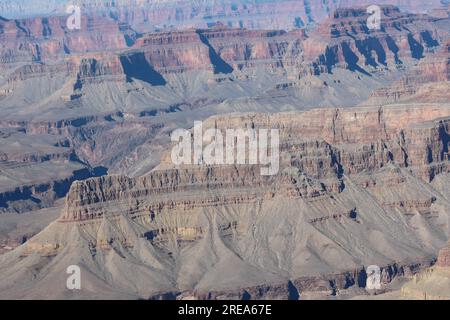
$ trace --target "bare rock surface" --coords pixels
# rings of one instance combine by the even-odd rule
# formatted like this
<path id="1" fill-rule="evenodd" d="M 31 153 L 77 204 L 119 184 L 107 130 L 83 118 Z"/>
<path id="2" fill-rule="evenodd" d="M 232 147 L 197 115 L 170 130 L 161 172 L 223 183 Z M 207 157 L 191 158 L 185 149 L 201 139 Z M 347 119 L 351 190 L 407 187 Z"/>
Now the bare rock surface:
<path id="1" fill-rule="evenodd" d="M 49 16 L 66 14 L 66 9 L 69 4 L 75 4 L 80 6 L 84 13 L 100 13 L 111 16 L 123 23 L 127 23 L 139 30 L 154 30 L 160 28 L 181 28 L 198 27 L 202 28 L 216 24 L 217 22 L 234 27 L 243 27 L 251 29 L 273 28 L 280 29 L 288 29 L 299 28 L 319 22 L 329 16 L 338 7 L 367 6 L 372 5 L 372 1 L 360 0 L 333 1 L 329 0 L 318 1 L 304 0 L 271 0 L 267 1 L 223 0 L 201 0 L 191 1 L 169 0 L 152 0 L 120 2 L 108 2 L 85 0 L 70 1 L 66 0 L 52 0 L 48 1 L 38 0 L 32 2 L 24 0 L 3 0 L 0 4 L 1 15 L 12 19 L 36 15 Z M 425 3 L 417 0 L 396 1 L 378 0 L 377 5 L 395 4 L 400 6 L 402 10 L 420 12 L 431 12 L 442 15 L 440 9 L 446 5 L 439 0 L 432 0 Z"/>
<path id="2" fill-rule="evenodd" d="M 420 300 L 450 300 L 450 246 L 448 244 L 439 251 L 439 253 L 436 265 L 431 268 L 425 270 L 415 276 L 412 281 L 404 285 L 401 290 L 401 296 L 405 298 L 410 298 Z"/>

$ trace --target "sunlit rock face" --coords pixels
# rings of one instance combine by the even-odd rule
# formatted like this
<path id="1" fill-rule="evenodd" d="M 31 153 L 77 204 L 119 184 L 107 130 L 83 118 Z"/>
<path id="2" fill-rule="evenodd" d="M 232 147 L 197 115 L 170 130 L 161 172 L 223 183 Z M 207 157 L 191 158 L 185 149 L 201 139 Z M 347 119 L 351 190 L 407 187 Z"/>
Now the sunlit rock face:
<path id="1" fill-rule="evenodd" d="M 240 0 L 236 1 L 226 0 L 209 0 L 179 1 L 175 0 L 159 1 L 148 0 L 138 1 L 98 1 L 80 0 L 74 1 L 58 0 L 44 1 L 38 0 L 30 1 L 20 0 L 16 1 L 4 0 L 0 4 L 0 15 L 9 18 L 20 18 L 38 15 L 66 15 L 66 11 L 69 4 L 74 4 L 80 6 L 82 12 L 87 14 L 100 13 L 110 16 L 122 22 L 128 23 L 140 31 L 167 27 L 186 28 L 192 27 L 199 28 L 209 27 L 218 22 L 231 27 L 254 29 L 282 29 L 289 30 L 302 27 L 320 22 L 331 15 L 335 9 L 345 7 L 368 7 L 374 3 L 370 1 L 352 0 L 341 1 L 329 0 L 322 1 L 310 0 L 284 0 L 254 1 Z M 382 0 L 377 2 L 378 5 L 398 5 L 402 10 L 421 13 L 433 11 L 437 14 L 444 6 L 440 0 L 434 0 L 425 2 L 416 0 L 400 1 L 386 1 Z"/>

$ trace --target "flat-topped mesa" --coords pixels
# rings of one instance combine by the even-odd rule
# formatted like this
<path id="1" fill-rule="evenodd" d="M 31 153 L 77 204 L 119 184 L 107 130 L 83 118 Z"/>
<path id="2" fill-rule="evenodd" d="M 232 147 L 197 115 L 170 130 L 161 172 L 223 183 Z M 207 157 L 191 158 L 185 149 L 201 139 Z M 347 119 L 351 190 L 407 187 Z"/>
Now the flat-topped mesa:
<path id="1" fill-rule="evenodd" d="M 243 116 L 213 117 L 209 119 L 219 128 L 235 127 L 239 128 L 239 124 L 249 128 L 254 127 L 275 128 L 280 130 L 281 141 L 286 140 L 290 141 L 299 137 L 303 140 L 324 140 L 334 148 L 333 157 L 336 157 L 346 173 L 356 173 L 366 169 L 377 169 L 392 161 L 403 167 L 411 167 L 423 180 L 430 181 L 436 173 L 448 171 L 448 150 L 450 122 L 448 118 L 450 111 L 449 106 L 399 106 L 376 108 L 333 109 L 321 109 L 300 113 L 283 113 L 275 115 L 262 115 L 256 114 L 245 119 Z M 444 120 L 435 120 L 443 117 L 448 117 Z"/>
<path id="2" fill-rule="evenodd" d="M 145 61 L 161 74 L 184 72 L 188 70 L 208 70 L 217 73 L 229 73 L 236 69 L 250 68 L 259 65 L 274 68 L 282 67 L 285 63 L 290 66 L 294 62 L 282 60 L 288 51 L 292 52 L 292 59 L 296 59 L 297 55 L 293 52 L 300 52 L 300 42 L 306 38 L 305 31 L 301 30 L 288 32 L 276 30 L 255 30 L 235 29 L 224 27 L 217 27 L 210 29 L 186 30 L 147 34 L 137 40 L 131 52 L 123 55 L 132 57 L 140 54 L 145 57 Z"/>
<path id="3" fill-rule="evenodd" d="M 236 69 L 249 68 L 261 65 L 272 68 L 278 68 L 284 66 L 292 65 L 298 57 L 295 53 L 299 51 L 301 41 L 306 37 L 303 29 L 289 32 L 273 30 L 264 31 L 237 29 L 222 27 L 213 29 L 197 30 L 192 29 L 180 31 L 148 33 L 137 39 L 130 51 L 125 51 L 116 55 L 104 53 L 103 54 L 90 52 L 94 48 L 87 48 L 85 53 L 77 55 L 77 50 L 71 51 L 71 57 L 68 61 L 92 61 L 90 69 L 100 68 L 101 65 L 111 65 L 109 73 L 152 82 L 151 76 L 140 75 L 139 70 L 150 70 L 146 73 L 164 74 L 185 72 L 191 70 L 205 70 L 217 73 L 228 73 Z M 284 60 L 287 50 L 291 50 L 291 60 Z M 114 61 L 114 57 L 120 62 Z M 51 67 L 44 66 L 49 70 Z M 60 63 L 62 69 L 64 64 Z"/>
<path id="4" fill-rule="evenodd" d="M 253 71 L 261 69 L 287 77 L 288 84 L 305 76 L 331 73 L 337 67 L 369 75 L 379 71 L 390 73 L 397 69 L 431 54 L 445 37 L 446 30 L 433 17 L 403 13 L 390 6 L 383 8 L 386 16 L 382 20 L 382 30 L 368 30 L 366 25 L 367 13 L 361 9 L 340 9 L 330 18 L 308 34 L 303 28 L 290 31 L 270 30 L 250 30 L 219 25 L 208 29 L 190 29 L 137 34 L 131 27 L 107 16 L 97 15 L 83 16 L 81 30 L 67 30 L 64 17 L 51 17 L 43 19 L 29 19 L 0 21 L 0 39 L 3 45 L 0 49 L 0 70 L 12 68 L 6 80 L 15 81 L 56 75 L 79 79 L 85 74 L 93 81 L 102 81 L 105 74 L 118 81 L 137 79 L 153 85 L 164 85 L 172 78 L 164 75 L 195 71 L 226 75 L 232 73 L 239 79 L 249 79 Z M 0 91 L 0 95 L 14 95 L 14 84 Z M 428 70 L 442 71 L 442 67 L 436 64 Z M 18 63 L 28 63 L 13 72 Z M 64 93 L 67 97 L 73 93 Z"/>
<path id="5" fill-rule="evenodd" d="M 370 33 L 374 35 L 395 29 L 398 31 L 403 27 L 410 24 L 427 22 L 432 21 L 432 18 L 425 15 L 417 14 L 411 14 L 401 11 L 398 7 L 390 5 L 380 5 L 381 15 L 380 28 L 370 30 L 367 25 L 368 18 L 371 14 L 367 12 L 368 7 L 346 8 L 340 8 L 336 9 L 329 19 L 322 24 L 319 29 L 323 33 L 334 38 L 347 35 L 359 36 L 363 36 Z M 331 31 L 331 33 L 326 33 Z"/>
<path id="6" fill-rule="evenodd" d="M 343 109 L 326 109 L 295 113 L 265 114 L 238 114 L 211 117 L 203 123 L 203 129 L 214 128 L 221 130 L 240 128 L 275 129 L 280 130 L 280 171 L 274 176 L 261 176 L 259 165 L 188 165 L 176 166 L 172 164 L 169 149 L 163 158 L 160 166 L 146 176 L 131 178 L 120 176 L 108 176 L 74 183 L 66 199 L 66 209 L 60 221 L 75 221 L 99 218 L 105 215 L 126 214 L 133 215 L 176 208 L 183 210 L 234 203 L 253 203 L 278 194 L 288 198 L 314 198 L 326 194 L 339 193 L 344 189 L 343 174 L 351 176 L 363 173 L 374 173 L 390 164 L 400 167 L 409 167 L 416 176 L 428 181 L 438 174 L 449 171 L 448 142 L 449 120 L 437 120 L 450 114 L 449 107 L 438 106 L 398 107 Z M 423 203 L 419 201 L 415 205 L 429 208 L 433 201 L 425 198 Z M 406 182 L 401 175 L 396 179 L 386 182 L 393 185 Z M 367 188 L 371 182 L 361 182 Z"/>
<path id="7" fill-rule="evenodd" d="M 301 50 L 301 44 L 307 37 L 305 30 L 295 30 L 288 32 L 277 30 L 250 30 L 223 28 L 216 28 L 212 29 L 198 31 L 202 41 L 209 46 L 214 49 L 219 56 L 234 69 L 241 70 L 247 68 L 252 68 L 258 66 L 263 66 L 274 69 L 292 66 L 299 57 L 298 55 Z"/>
<path id="8" fill-rule="evenodd" d="M 76 75 L 76 82 L 74 85 L 74 90 L 81 89 L 85 83 L 101 82 L 105 80 L 105 79 L 117 81 L 125 81 L 126 77 L 123 66 L 118 56 L 113 54 L 90 54 L 79 57 L 75 57 L 71 59 L 76 67 L 72 74 L 72 75 Z"/>

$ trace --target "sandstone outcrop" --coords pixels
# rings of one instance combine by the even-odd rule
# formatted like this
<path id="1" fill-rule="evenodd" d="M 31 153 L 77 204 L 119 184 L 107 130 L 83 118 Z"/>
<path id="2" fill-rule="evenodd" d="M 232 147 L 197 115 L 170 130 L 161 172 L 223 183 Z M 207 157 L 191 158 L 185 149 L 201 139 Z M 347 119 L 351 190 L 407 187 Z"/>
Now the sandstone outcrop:
<path id="1" fill-rule="evenodd" d="M 303 43 L 305 60 L 311 61 L 312 68 L 304 70 L 305 74 L 311 73 L 317 75 L 323 73 L 332 73 L 335 66 L 341 66 L 353 71 L 364 73 L 371 73 L 373 69 L 381 70 L 398 68 L 415 60 L 419 60 L 423 58 L 438 45 L 441 36 L 445 37 L 446 31 L 441 32 L 433 26 L 435 18 L 424 15 L 404 13 L 394 6 L 383 6 L 382 11 L 382 20 L 380 30 L 369 30 L 366 23 L 368 16 L 364 8 L 346 9 L 339 9 L 328 19 L 321 24 L 316 31 L 311 33 L 311 37 Z"/>
<path id="2" fill-rule="evenodd" d="M 366 103 L 368 104 L 394 102 L 402 101 L 407 102 L 411 101 L 418 102 L 433 102 L 446 101 L 446 93 L 450 87 L 450 41 L 443 44 L 441 48 L 433 55 L 425 58 L 405 76 L 400 79 L 387 88 L 382 88 L 375 91 L 370 95 L 369 99 Z"/>

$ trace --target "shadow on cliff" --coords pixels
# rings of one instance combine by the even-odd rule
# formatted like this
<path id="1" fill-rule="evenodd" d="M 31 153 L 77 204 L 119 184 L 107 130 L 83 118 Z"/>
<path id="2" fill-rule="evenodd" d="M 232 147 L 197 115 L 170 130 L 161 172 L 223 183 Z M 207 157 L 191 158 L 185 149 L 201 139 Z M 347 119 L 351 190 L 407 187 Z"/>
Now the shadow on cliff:
<path id="1" fill-rule="evenodd" d="M 127 55 L 120 56 L 120 60 L 128 82 L 132 82 L 132 79 L 137 79 L 148 83 L 154 86 L 162 86 L 166 85 L 166 81 L 160 73 L 159 73 L 150 65 L 142 52 L 138 52 Z"/>
<path id="2" fill-rule="evenodd" d="M 206 36 L 202 34 L 200 30 L 196 31 L 200 38 L 201 42 L 207 46 L 209 50 L 209 54 L 210 60 L 213 66 L 214 72 L 214 74 L 218 74 L 220 73 L 224 74 L 228 74 L 233 72 L 233 68 L 225 61 L 224 61 L 216 51 L 211 45 L 208 40 Z"/>
<path id="3" fill-rule="evenodd" d="M 356 54 L 355 54 L 347 43 L 343 43 L 342 45 L 342 49 L 345 61 L 347 64 L 347 68 L 351 71 L 355 72 L 356 71 L 361 73 L 367 76 L 371 77 L 371 74 L 361 67 L 358 64 L 359 59 Z"/>

